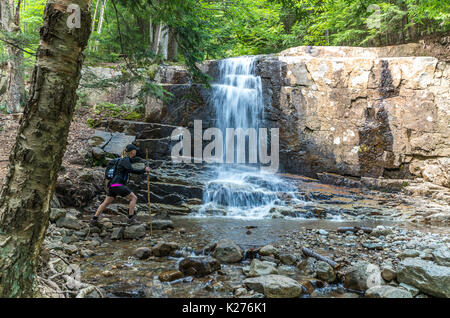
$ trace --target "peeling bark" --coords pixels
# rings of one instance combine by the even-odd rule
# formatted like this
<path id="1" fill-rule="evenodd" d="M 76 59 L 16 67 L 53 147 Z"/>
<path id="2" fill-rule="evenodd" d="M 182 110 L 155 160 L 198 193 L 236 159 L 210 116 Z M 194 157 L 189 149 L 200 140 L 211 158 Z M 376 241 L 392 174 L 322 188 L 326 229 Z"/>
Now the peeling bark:
<path id="1" fill-rule="evenodd" d="M 77 98 L 76 91 L 79 83 L 84 51 L 89 38 L 91 23 L 90 12 L 91 0 L 49 0 L 44 11 L 44 24 L 40 31 L 41 38 L 31 84 L 30 97 L 25 106 L 24 113 L 21 119 L 16 141 L 10 156 L 8 170 L 0 196 L 0 242 L 4 242 L 0 246 L 0 297 L 33 297 L 34 281 L 39 253 L 48 224 L 50 205 L 67 142 L 67 137 Z M 65 10 L 70 3 L 79 5 L 81 13 L 81 28 L 68 29 L 66 22 L 70 14 Z"/>

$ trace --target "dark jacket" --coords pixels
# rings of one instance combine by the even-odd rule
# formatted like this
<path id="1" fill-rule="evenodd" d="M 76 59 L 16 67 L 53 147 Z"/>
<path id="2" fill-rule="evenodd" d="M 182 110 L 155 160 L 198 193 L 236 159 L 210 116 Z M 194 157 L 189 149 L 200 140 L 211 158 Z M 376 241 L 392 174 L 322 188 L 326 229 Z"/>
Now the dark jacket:
<path id="1" fill-rule="evenodd" d="M 120 184 L 125 185 L 128 181 L 129 173 L 140 174 L 146 173 L 145 172 L 145 168 L 143 169 L 135 169 L 132 167 L 132 163 L 139 162 L 139 160 L 134 158 L 130 160 L 129 156 L 122 158 L 118 164 L 114 176 L 109 184 Z"/>

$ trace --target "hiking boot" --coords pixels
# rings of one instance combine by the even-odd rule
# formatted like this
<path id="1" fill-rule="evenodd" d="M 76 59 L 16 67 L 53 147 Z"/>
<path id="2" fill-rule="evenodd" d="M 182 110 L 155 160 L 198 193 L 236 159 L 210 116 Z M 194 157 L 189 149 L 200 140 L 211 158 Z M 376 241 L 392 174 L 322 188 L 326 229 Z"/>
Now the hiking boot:
<path id="1" fill-rule="evenodd" d="M 140 223 L 136 220 L 136 216 L 134 214 L 132 217 L 128 219 L 127 224 L 128 225 L 135 225 Z"/>
<path id="2" fill-rule="evenodd" d="M 93 226 L 100 227 L 100 223 L 99 223 L 98 219 L 96 219 L 92 218 L 89 223 L 90 226 Z"/>

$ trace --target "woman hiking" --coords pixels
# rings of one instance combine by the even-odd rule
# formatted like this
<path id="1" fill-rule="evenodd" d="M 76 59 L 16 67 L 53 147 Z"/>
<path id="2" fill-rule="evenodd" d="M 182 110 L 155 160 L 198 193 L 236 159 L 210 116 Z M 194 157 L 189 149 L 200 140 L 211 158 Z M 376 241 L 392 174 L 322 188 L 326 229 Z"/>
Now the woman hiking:
<path id="1" fill-rule="evenodd" d="M 146 167 L 138 170 L 133 168 L 131 164 L 131 159 L 135 157 L 138 149 L 135 145 L 129 143 L 124 150 L 123 154 L 114 171 L 114 175 L 110 181 L 106 184 L 107 195 L 104 201 L 98 208 L 95 214 L 90 221 L 90 225 L 95 226 L 99 226 L 98 218 L 101 213 L 112 203 L 117 196 L 123 197 L 130 201 L 128 219 L 128 224 L 136 224 L 134 209 L 137 201 L 137 197 L 126 185 L 128 179 L 129 173 L 141 174 L 150 172 L 150 168 Z"/>

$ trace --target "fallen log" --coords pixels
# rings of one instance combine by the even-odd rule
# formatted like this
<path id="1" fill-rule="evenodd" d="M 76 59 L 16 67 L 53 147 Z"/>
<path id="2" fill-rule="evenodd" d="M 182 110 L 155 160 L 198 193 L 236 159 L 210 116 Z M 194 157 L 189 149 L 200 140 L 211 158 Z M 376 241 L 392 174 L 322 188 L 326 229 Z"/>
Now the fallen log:
<path id="1" fill-rule="evenodd" d="M 302 246 L 302 251 L 305 256 L 307 256 L 315 258 L 321 261 L 323 261 L 329 264 L 334 269 L 338 269 L 340 266 L 341 265 L 328 258 L 317 253 L 310 249 L 303 247 Z"/>
<path id="2" fill-rule="evenodd" d="M 361 230 L 366 233 L 370 234 L 373 230 L 372 228 L 368 227 L 360 227 L 356 226 L 354 227 L 339 227 L 337 230 L 337 232 L 339 232 L 343 233 L 348 231 L 353 232 L 359 232 L 357 231 Z"/>

